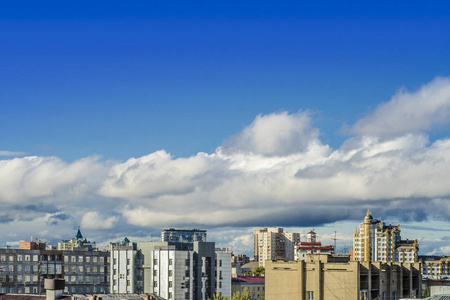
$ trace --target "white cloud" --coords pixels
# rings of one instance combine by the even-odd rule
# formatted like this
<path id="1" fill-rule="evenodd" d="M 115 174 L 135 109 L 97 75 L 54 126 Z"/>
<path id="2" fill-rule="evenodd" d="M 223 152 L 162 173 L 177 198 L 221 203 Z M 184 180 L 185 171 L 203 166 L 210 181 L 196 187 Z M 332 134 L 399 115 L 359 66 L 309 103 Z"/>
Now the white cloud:
<path id="1" fill-rule="evenodd" d="M 289 114 L 285 112 L 256 117 L 254 121 L 239 134 L 210 154 L 202 153 L 185 158 L 175 158 L 163 150 L 119 163 L 99 161 L 97 157 L 88 157 L 68 164 L 57 157 L 29 157 L 0 160 L 0 206 L 9 214 L 0 214 L 0 226 L 7 233 L 11 232 L 12 225 L 29 226 L 34 219 L 40 234 L 51 232 L 55 224 L 71 224 L 71 230 L 80 224 L 98 239 L 115 239 L 117 234 L 105 231 L 111 229 L 127 235 L 127 230 L 133 230 L 134 236 L 148 236 L 148 227 L 160 228 L 167 226 L 214 228 L 228 226 L 236 228 L 259 226 L 313 226 L 345 219 L 361 219 L 368 206 L 379 215 L 394 215 L 398 218 L 424 220 L 429 217 L 450 217 L 450 138 L 441 138 L 430 144 L 427 134 L 420 132 L 443 122 L 446 114 L 446 91 L 447 79 L 438 79 L 415 93 L 401 93 L 388 103 L 381 106 L 371 115 L 357 123 L 353 129 L 360 134 L 350 138 L 338 149 L 333 150 L 319 140 L 319 130 L 311 127 L 310 116 L 304 112 Z M 251 233 L 228 232 L 233 238 L 221 241 L 242 248 L 249 247 Z M 404 113 L 412 109 L 412 103 L 419 107 L 414 116 L 418 121 L 413 127 Z M 431 109 L 425 107 L 426 94 L 430 97 Z M 380 120 L 385 117 L 389 126 L 384 126 Z M 398 119 L 407 125 L 394 123 Z M 135 233 L 141 227 L 142 233 Z M 380 132 L 372 131 L 379 127 Z"/>
<path id="2" fill-rule="evenodd" d="M 248 152 L 256 154 L 269 155 L 286 155 L 305 151 L 312 142 L 318 143 L 319 130 L 311 127 L 311 120 L 308 112 L 301 112 L 294 114 L 288 114 L 286 111 L 281 113 L 275 113 L 267 115 L 258 115 L 253 122 L 238 135 L 232 138 L 224 147 L 224 151 L 229 152 Z"/>
<path id="3" fill-rule="evenodd" d="M 399 135 L 411 132 L 417 132 L 426 131 L 440 125 L 448 124 L 450 121 L 450 78 L 437 78 L 423 86 L 417 91 L 413 92 L 409 92 L 404 89 L 400 90 L 389 102 L 379 105 L 375 111 L 357 122 L 351 132 L 361 135 L 392 136 Z"/>
<path id="4" fill-rule="evenodd" d="M 9 151 L 0 151 L 0 157 L 7 157 L 5 156 L 9 157 L 13 157 L 24 156 L 28 154 L 25 152 Z"/>
<path id="5" fill-rule="evenodd" d="M 119 219 L 119 218 L 115 216 L 107 217 L 101 215 L 97 212 L 93 211 L 94 212 L 88 212 L 84 214 L 81 220 L 81 228 L 91 229 L 98 230 L 108 230 L 113 229 L 116 225 Z"/>
<path id="6" fill-rule="evenodd" d="M 98 185 L 98 178 L 105 169 L 102 164 L 98 163 L 97 158 L 92 157 L 81 159 L 69 164 L 56 157 L 33 157 L 16 158 L 9 160 L 0 160 L 0 202 L 8 202 L 12 203 L 23 202 L 33 203 L 32 199 L 46 197 L 54 198 L 61 193 L 66 200 L 73 197 L 77 198 L 92 190 L 92 186 Z"/>

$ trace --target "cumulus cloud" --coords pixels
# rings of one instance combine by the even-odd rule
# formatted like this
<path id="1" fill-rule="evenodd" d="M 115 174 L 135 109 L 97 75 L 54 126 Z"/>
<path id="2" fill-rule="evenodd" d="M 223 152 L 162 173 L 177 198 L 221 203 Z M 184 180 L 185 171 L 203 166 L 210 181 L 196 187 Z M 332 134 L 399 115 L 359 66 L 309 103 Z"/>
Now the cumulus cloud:
<path id="1" fill-rule="evenodd" d="M 0 216 L 0 227 L 5 228 L 3 238 L 16 226 L 30 226 L 30 222 L 37 222 L 36 230 L 43 234 L 63 225 L 73 230 L 79 225 L 99 240 L 119 239 L 120 234 L 148 237 L 149 231 L 166 226 L 216 228 L 228 227 L 229 240 L 220 240 L 221 245 L 228 243 L 239 248 L 249 247 L 251 232 L 239 230 L 234 233 L 234 228 L 262 226 L 316 226 L 342 220 L 353 219 L 359 221 L 369 206 L 378 216 L 393 217 L 400 221 L 409 220 L 422 221 L 432 218 L 450 218 L 450 138 L 444 137 L 430 142 L 425 130 L 445 123 L 448 111 L 447 105 L 448 79 L 439 78 L 414 93 L 400 92 L 391 101 L 381 105 L 371 114 L 357 122 L 353 128 L 355 135 L 349 138 L 336 150 L 320 142 L 319 129 L 312 127 L 311 115 L 306 112 L 290 113 L 284 112 L 257 116 L 251 124 L 211 153 L 199 153 L 190 157 L 175 158 L 166 151 L 162 150 L 122 162 L 104 162 L 94 156 L 67 163 L 56 157 L 28 157 L 0 160 L 0 206 L 9 213 Z"/>
<path id="2" fill-rule="evenodd" d="M 115 216 L 107 217 L 105 217 L 101 215 L 97 212 L 86 212 L 88 213 L 84 214 L 81 220 L 81 227 L 84 228 L 89 229 L 106 230 L 113 229 L 116 225 L 118 221 L 119 218 Z"/>
<path id="3" fill-rule="evenodd" d="M 450 78 L 437 78 L 424 86 L 417 91 L 413 92 L 409 92 L 405 89 L 401 89 L 391 100 L 378 106 L 375 111 L 358 121 L 353 127 L 352 132 L 361 135 L 392 136 L 399 135 L 411 132 L 419 132 L 426 131 L 432 128 L 450 123 Z"/>
<path id="4" fill-rule="evenodd" d="M 57 194 L 62 193 L 66 199 L 74 197 L 78 197 L 91 190 L 92 186 L 98 184 L 97 177 L 104 171 L 104 166 L 98 163 L 98 158 L 92 157 L 81 159 L 69 164 L 56 157 L 45 157 L 29 156 L 31 157 L 17 158 L 0 161 L 0 202 L 32 202 L 34 198 L 53 197 Z"/>
<path id="5" fill-rule="evenodd" d="M 286 155 L 305 151 L 309 147 L 311 143 L 319 143 L 318 137 L 319 133 L 318 129 L 311 127 L 311 120 L 310 115 L 306 112 L 299 112 L 295 114 L 288 114 L 288 112 L 276 113 L 266 115 L 258 115 L 252 123 L 248 126 L 238 135 L 230 139 L 223 149 L 227 152 L 248 152 L 256 154 L 271 155 Z"/>

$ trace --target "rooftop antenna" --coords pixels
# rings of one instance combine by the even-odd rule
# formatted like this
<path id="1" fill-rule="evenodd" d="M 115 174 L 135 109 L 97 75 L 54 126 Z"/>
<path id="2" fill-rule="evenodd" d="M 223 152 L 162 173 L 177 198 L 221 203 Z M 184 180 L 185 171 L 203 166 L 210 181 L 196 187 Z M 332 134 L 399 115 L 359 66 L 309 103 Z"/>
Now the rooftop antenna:
<path id="1" fill-rule="evenodd" d="M 336 245 L 337 237 L 336 236 L 337 232 L 335 230 L 334 233 L 334 239 L 333 237 L 334 243 L 334 250 L 336 253 Z"/>

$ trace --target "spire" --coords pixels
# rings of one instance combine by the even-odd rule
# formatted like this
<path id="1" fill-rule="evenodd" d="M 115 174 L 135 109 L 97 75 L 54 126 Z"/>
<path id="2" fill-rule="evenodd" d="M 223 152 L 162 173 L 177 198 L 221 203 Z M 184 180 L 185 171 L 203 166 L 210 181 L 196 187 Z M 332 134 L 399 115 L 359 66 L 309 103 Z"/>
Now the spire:
<path id="1" fill-rule="evenodd" d="M 78 230 L 76 236 L 77 239 L 83 239 L 83 237 L 80 230 L 80 226 L 78 226 Z"/>
<path id="2" fill-rule="evenodd" d="M 371 214 L 370 209 L 368 209 L 366 215 L 364 219 L 366 221 L 372 220 L 373 218 Z"/>

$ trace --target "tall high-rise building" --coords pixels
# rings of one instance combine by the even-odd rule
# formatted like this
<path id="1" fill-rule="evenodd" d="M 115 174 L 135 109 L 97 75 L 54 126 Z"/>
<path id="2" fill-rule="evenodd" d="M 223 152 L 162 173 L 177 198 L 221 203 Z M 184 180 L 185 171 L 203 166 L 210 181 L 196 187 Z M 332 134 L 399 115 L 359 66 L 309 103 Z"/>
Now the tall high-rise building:
<path id="1" fill-rule="evenodd" d="M 170 228 L 168 229 L 162 229 L 161 234 L 161 241 L 166 242 L 179 242 L 190 243 L 198 241 L 199 242 L 206 242 L 206 230 L 192 229 L 180 229 Z"/>
<path id="2" fill-rule="evenodd" d="M 125 239 L 122 243 L 113 244 L 111 248 L 111 283 L 110 287 L 111 293 L 145 293 L 157 295 L 169 300 L 179 299 L 202 300 L 212 299 L 216 291 L 225 296 L 231 297 L 231 253 L 221 250 L 216 251 L 214 242 L 196 242 L 190 243 L 168 242 L 142 242 L 132 243 Z"/>
<path id="3" fill-rule="evenodd" d="M 265 260 L 294 260 L 295 247 L 300 241 L 300 233 L 290 233 L 284 232 L 283 228 L 277 227 L 272 227 L 270 228 L 264 228 L 254 231 L 254 259 L 258 261 L 259 265 L 265 267 Z"/>
<path id="4" fill-rule="evenodd" d="M 363 222 L 359 224 L 359 229 L 355 228 L 353 243 L 353 252 L 354 260 L 359 261 L 403 262 L 411 263 L 418 261 L 418 244 L 417 239 L 413 240 L 402 240 L 400 233 L 400 225 L 394 226 L 390 225 L 386 225 L 381 221 L 373 218 L 369 210 L 368 210 Z"/>

